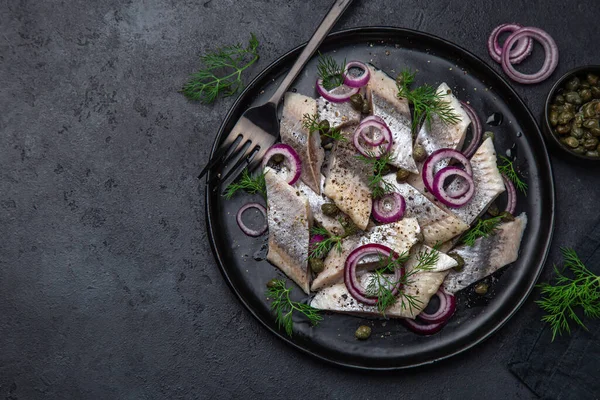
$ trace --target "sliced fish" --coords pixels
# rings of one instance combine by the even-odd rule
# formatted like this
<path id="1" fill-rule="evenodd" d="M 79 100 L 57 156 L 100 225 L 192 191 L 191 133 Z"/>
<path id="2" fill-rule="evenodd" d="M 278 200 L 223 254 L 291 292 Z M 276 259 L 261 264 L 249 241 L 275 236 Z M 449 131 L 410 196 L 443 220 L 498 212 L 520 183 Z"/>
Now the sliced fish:
<path id="1" fill-rule="evenodd" d="M 288 92 L 285 96 L 284 103 L 283 112 L 280 125 L 280 133 L 282 142 L 291 146 L 298 154 L 301 160 L 301 180 L 318 194 L 320 194 L 321 188 L 321 168 L 324 158 L 324 151 L 321 145 L 320 135 L 311 133 L 301 125 L 305 114 L 315 115 L 317 111 L 317 105 L 316 100 L 300 94 Z"/>
<path id="2" fill-rule="evenodd" d="M 514 221 L 502 224 L 498 226 L 498 230 L 492 235 L 486 238 L 478 238 L 475 242 L 473 246 L 462 245 L 452 250 L 463 258 L 465 262 L 464 268 L 460 272 L 450 271 L 443 284 L 445 291 L 453 294 L 490 275 L 499 269 L 517 260 L 521 242 L 527 223 L 527 217 L 525 213 L 521 213 Z"/>
<path id="3" fill-rule="evenodd" d="M 360 121 L 361 117 L 361 113 L 353 108 L 350 102 L 336 103 L 330 102 L 322 97 L 320 97 L 316 100 L 320 120 L 327 120 L 332 128 L 342 128 L 349 125 L 357 125 Z M 331 93 L 334 94 L 342 93 L 346 89 L 342 86 L 332 89 Z"/>
<path id="4" fill-rule="evenodd" d="M 393 160 L 389 163 L 399 168 L 402 168 L 414 173 L 419 173 L 413 157 L 413 141 L 411 129 L 411 116 L 408 101 L 397 97 L 398 91 L 395 80 L 383 72 L 369 65 L 371 76 L 367 88 L 367 97 L 371 104 L 373 114 L 382 118 L 390 128 L 393 139 L 393 144 L 391 150 Z"/>
<path id="5" fill-rule="evenodd" d="M 451 210 L 454 214 L 467 224 L 471 224 L 482 214 L 486 211 L 488 207 L 496 198 L 500 194 L 505 191 L 505 188 L 502 177 L 497 167 L 497 163 L 496 152 L 491 138 L 487 138 L 481 145 L 471 159 L 471 165 L 473 172 L 473 178 L 475 185 L 475 192 L 473 197 L 468 204 L 462 207 Z M 450 189 L 466 183 L 456 180 L 450 184 Z"/>
<path id="6" fill-rule="evenodd" d="M 316 193 L 307 185 L 301 181 L 298 181 L 295 186 L 308 200 L 314 220 L 317 222 L 330 233 L 335 236 L 341 236 L 344 232 L 344 228 L 338 219 L 346 217 L 340 212 L 337 217 L 331 217 L 326 215 L 322 212 L 321 205 L 328 203 L 332 203 L 332 200 L 326 197 L 323 193 L 323 186 L 325 181 L 325 177 L 321 175 L 321 194 Z"/>
<path id="7" fill-rule="evenodd" d="M 281 270 L 307 293 L 309 293 L 308 252 L 309 234 L 312 218 L 311 212 L 307 198 L 295 188 L 291 186 L 279 175 L 271 169 L 267 167 L 265 175 L 268 199 L 268 218 L 269 234 L 267 259 Z"/>
<path id="8" fill-rule="evenodd" d="M 339 209 L 350 217 L 355 224 L 362 230 L 366 228 L 369 221 L 372 205 L 372 195 L 368 185 L 369 178 L 373 173 L 370 166 L 365 163 L 359 161 L 356 157 L 357 154 L 351 139 L 354 128 L 353 125 L 343 129 L 342 134 L 349 139 L 346 141 L 337 141 L 330 156 L 329 169 L 324 188 L 324 194 L 335 202 Z"/>
<path id="9" fill-rule="evenodd" d="M 393 173 L 383 178 L 393 186 L 395 190 L 405 198 L 406 206 L 405 217 L 413 217 L 417 219 L 423 234 L 425 244 L 432 246 L 438 243 L 445 242 L 455 237 L 468 230 L 469 226 L 453 214 L 440 208 L 422 193 L 407 183 L 398 183 Z"/>
<path id="10" fill-rule="evenodd" d="M 435 250 L 427 245 L 421 245 L 417 246 L 414 246 L 411 252 L 411 257 L 405 265 L 407 272 L 410 271 L 418 265 L 419 261 L 419 254 L 435 251 L 438 255 L 438 259 L 436 263 L 429 269 L 422 272 L 443 272 L 453 268 L 458 265 L 457 261 L 455 259 L 440 251 Z"/>
<path id="11" fill-rule="evenodd" d="M 404 218 L 403 220 L 390 224 L 376 226 L 363 234 L 349 238 L 343 242 L 342 253 L 338 252 L 334 249 L 330 251 L 324 262 L 324 269 L 313 282 L 311 289 L 314 291 L 320 288 L 343 280 L 345 261 L 351 251 L 358 247 L 366 244 L 375 243 L 384 245 L 394 250 L 398 255 L 408 251 L 417 243 L 420 230 L 419 224 L 415 218 Z M 374 259 L 363 259 L 361 263 L 367 265 L 367 264 L 379 261 L 374 255 Z"/>
<path id="12" fill-rule="evenodd" d="M 439 149 L 446 148 L 461 150 L 464 143 L 467 128 L 471 122 L 471 120 L 461 106 L 459 101 L 452 93 L 451 89 L 446 83 L 442 83 L 437 89 L 437 93 L 443 96 L 442 99 L 448 102 L 453 111 L 461 120 L 454 124 L 447 124 L 434 114 L 431 119 L 431 125 L 424 122 L 417 136 L 416 143 L 422 145 L 428 155 Z"/>

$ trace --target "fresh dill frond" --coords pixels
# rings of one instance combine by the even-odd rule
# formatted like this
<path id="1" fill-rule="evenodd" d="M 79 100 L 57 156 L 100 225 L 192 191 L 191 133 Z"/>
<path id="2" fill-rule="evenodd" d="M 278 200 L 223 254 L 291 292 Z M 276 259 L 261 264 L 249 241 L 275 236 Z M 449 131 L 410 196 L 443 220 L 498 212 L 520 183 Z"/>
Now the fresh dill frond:
<path id="1" fill-rule="evenodd" d="M 197 72 L 191 75 L 190 79 L 183 87 L 181 91 L 188 99 L 199 101 L 205 104 L 213 103 L 220 94 L 226 97 L 233 95 L 243 88 L 242 73 L 245 70 L 257 61 L 259 57 L 258 50 L 259 43 L 253 32 L 246 48 L 239 44 L 225 47 L 201 56 L 202 68 Z"/>
<path id="2" fill-rule="evenodd" d="M 266 292 L 266 296 L 270 299 L 272 299 L 271 310 L 275 312 L 276 318 L 276 322 L 279 328 L 283 327 L 290 338 L 293 332 L 293 315 L 294 311 L 304 315 L 314 327 L 323 319 L 318 310 L 310 305 L 290 300 L 290 296 L 291 288 L 286 287 L 285 281 L 277 279 L 269 282 L 269 287 Z"/>
<path id="3" fill-rule="evenodd" d="M 342 237 L 330 234 L 327 230 L 321 227 L 313 227 L 310 231 L 312 235 L 320 235 L 325 237 L 325 239 L 321 241 L 316 243 L 312 243 L 309 248 L 309 252 L 308 259 L 314 259 L 323 258 L 333 249 L 340 253 L 342 252 Z"/>
<path id="4" fill-rule="evenodd" d="M 343 84 L 344 80 L 344 76 L 343 75 L 346 63 L 345 59 L 342 64 L 338 64 L 333 57 L 327 55 L 323 55 L 319 53 L 319 57 L 317 69 L 319 78 L 321 78 L 323 82 L 323 87 L 328 91 Z"/>
<path id="5" fill-rule="evenodd" d="M 250 194 L 260 193 L 266 200 L 267 195 L 266 186 L 265 175 L 264 173 L 260 173 L 254 176 L 251 176 L 248 170 L 244 169 L 239 180 L 230 184 L 225 191 L 224 196 L 228 200 L 232 198 L 234 194 L 240 190 L 243 190 Z"/>
<path id="6" fill-rule="evenodd" d="M 484 219 L 479 219 L 476 225 L 464 234 L 461 240 L 461 242 L 469 246 L 473 246 L 476 240 L 481 237 L 488 237 L 495 232 L 497 227 L 505 216 L 501 214 L 495 217 L 483 220 Z"/>
<path id="7" fill-rule="evenodd" d="M 368 165 L 373 169 L 373 175 L 369 176 L 369 180 L 368 185 L 374 199 L 380 198 L 386 194 L 391 193 L 395 191 L 395 186 L 384 179 L 384 173 L 387 165 L 393 161 L 393 157 L 391 153 L 387 152 L 377 158 L 374 152 L 370 151 L 367 151 L 367 156 L 357 155 L 356 158 Z"/>
<path id="8" fill-rule="evenodd" d="M 412 133 L 415 133 L 418 126 L 424 121 L 426 122 L 428 127 L 430 127 L 434 115 L 438 115 L 439 120 L 446 124 L 456 124 L 461 120 L 452 107 L 449 101 L 443 98 L 448 95 L 444 93 L 438 93 L 437 89 L 429 85 L 425 84 L 416 88 L 411 90 L 410 87 L 414 80 L 416 74 L 407 69 L 402 71 L 397 79 L 398 97 L 407 99 L 409 103 L 413 105 Z"/>
<path id="9" fill-rule="evenodd" d="M 498 170 L 514 183 L 518 190 L 525 194 L 527 194 L 528 185 L 521 178 L 514 167 L 514 163 L 508 158 L 504 156 L 498 156 L 504 162 L 498 166 Z"/>
<path id="10" fill-rule="evenodd" d="M 542 299 L 535 301 L 547 314 L 543 316 L 542 321 L 549 323 L 552 330 L 552 342 L 558 334 L 570 333 L 569 319 L 587 330 L 586 326 L 576 312 L 577 308 L 582 308 L 584 317 L 593 318 L 600 318 L 600 277 L 588 270 L 572 248 L 561 248 L 563 259 L 564 269 L 569 268 L 575 278 L 569 278 L 554 265 L 556 277 L 554 285 L 547 283 L 540 284 Z"/>
<path id="11" fill-rule="evenodd" d="M 341 133 L 341 129 L 339 128 L 323 127 L 319 118 L 318 113 L 312 114 L 307 113 L 303 115 L 302 126 L 306 129 L 311 133 L 316 132 L 323 136 L 329 137 L 335 141 L 347 141 L 347 138 Z"/>

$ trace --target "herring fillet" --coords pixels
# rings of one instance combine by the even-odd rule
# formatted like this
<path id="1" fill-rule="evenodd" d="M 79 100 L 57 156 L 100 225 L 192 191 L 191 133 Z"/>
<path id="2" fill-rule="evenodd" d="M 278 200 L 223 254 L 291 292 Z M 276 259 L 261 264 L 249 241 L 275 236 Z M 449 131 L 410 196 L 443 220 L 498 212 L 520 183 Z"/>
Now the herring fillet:
<path id="1" fill-rule="evenodd" d="M 305 196 L 301 194 L 271 169 L 267 167 L 265 176 L 268 198 L 268 217 L 269 235 L 267 260 L 271 262 L 302 288 L 308 295 L 310 277 L 308 271 L 308 249 L 312 216 L 308 201 Z"/>
<path id="2" fill-rule="evenodd" d="M 320 135 L 316 134 L 311 134 L 307 129 L 302 126 L 303 118 L 304 114 L 314 115 L 317 111 L 317 103 L 313 98 L 296 93 L 289 92 L 285 94 L 283 110 L 280 126 L 281 139 L 283 143 L 291 146 L 298 154 L 301 160 L 301 180 L 319 195 L 321 192 L 321 168 L 324 158 L 324 151 L 321 145 Z"/>
<path id="3" fill-rule="evenodd" d="M 451 251 L 461 256 L 466 263 L 460 272 L 450 271 L 443 284 L 443 287 L 446 292 L 453 294 L 488 276 L 504 266 L 509 264 L 517 260 L 522 237 L 527 224 L 527 217 L 525 213 L 521 213 L 514 221 L 502 224 L 498 226 L 498 230 L 492 235 L 486 238 L 483 237 L 476 240 L 473 246 L 461 245 Z"/>
<path id="4" fill-rule="evenodd" d="M 352 220 L 360 229 L 365 230 L 368 224 L 372 206 L 372 196 L 368 184 L 369 178 L 373 173 L 369 165 L 360 161 L 356 157 L 357 153 L 350 136 L 355 127 L 347 127 L 342 130 L 342 134 L 349 140 L 345 141 L 337 141 L 332 151 L 329 164 L 329 169 L 323 192 L 328 197 L 333 200 L 340 210 L 349 216 Z"/>
<path id="5" fill-rule="evenodd" d="M 389 224 L 376 226 L 363 234 L 351 237 L 345 240 L 342 244 L 342 252 L 340 253 L 334 248 L 329 253 L 324 262 L 324 270 L 315 278 L 311 287 L 313 291 L 328 285 L 339 282 L 343 280 L 345 263 L 346 259 L 352 250 L 366 244 L 375 243 L 384 245 L 392 249 L 399 255 L 408 251 L 417 243 L 420 230 L 417 220 L 413 218 L 405 218 L 400 221 Z M 363 259 L 361 263 L 377 262 L 379 259 Z"/>
<path id="6" fill-rule="evenodd" d="M 394 187 L 396 192 L 403 196 L 406 204 L 405 217 L 412 217 L 417 218 L 424 237 L 425 244 L 432 246 L 438 243 L 445 242 L 459 235 L 469 229 L 469 226 L 458 218 L 453 214 L 444 210 L 433 203 L 430 199 L 408 183 L 400 183 L 396 181 L 394 173 L 384 177 L 385 180 Z"/>
<path id="7" fill-rule="evenodd" d="M 317 222 L 330 233 L 335 236 L 341 236 L 344 232 L 344 228 L 338 218 L 344 218 L 343 214 L 339 213 L 337 217 L 326 216 L 321 209 L 321 205 L 333 202 L 323 194 L 318 194 L 300 180 L 296 184 L 297 189 L 307 198 L 309 203 L 314 220 Z M 326 178 L 321 175 L 321 182 L 322 188 Z"/>
<path id="8" fill-rule="evenodd" d="M 505 191 L 505 188 L 502 177 L 497 167 L 497 162 L 496 153 L 492 139 L 489 138 L 484 141 L 471 158 L 471 165 L 473 172 L 473 180 L 475 184 L 475 192 L 472 198 L 465 206 L 458 208 L 450 209 L 456 216 L 469 225 L 473 223 L 501 193 Z M 450 186 L 457 186 L 466 183 L 455 180 Z"/>
<path id="9" fill-rule="evenodd" d="M 390 77 L 382 71 L 377 69 L 369 64 L 371 76 L 367 85 L 367 98 L 371 105 L 372 114 L 381 117 L 389 127 L 392 134 L 393 144 L 391 149 L 392 159 L 389 163 L 395 166 L 409 171 L 413 173 L 419 173 L 413 157 L 413 141 L 411 129 L 411 116 L 408 101 L 397 97 L 398 91 L 395 80 Z"/>
<path id="10" fill-rule="evenodd" d="M 359 123 L 361 118 L 361 113 L 353 108 L 350 102 L 334 103 L 330 102 L 322 97 L 320 97 L 316 100 L 317 104 L 317 109 L 320 120 L 327 120 L 332 128 L 342 128 L 348 125 L 355 125 Z M 336 94 L 347 89 L 341 86 L 331 90 L 331 93 Z"/>

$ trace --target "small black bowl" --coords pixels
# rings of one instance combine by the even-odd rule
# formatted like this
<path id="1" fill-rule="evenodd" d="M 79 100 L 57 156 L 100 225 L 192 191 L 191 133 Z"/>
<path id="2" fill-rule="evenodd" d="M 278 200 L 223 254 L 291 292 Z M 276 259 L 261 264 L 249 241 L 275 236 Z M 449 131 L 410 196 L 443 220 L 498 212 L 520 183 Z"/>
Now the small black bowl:
<path id="1" fill-rule="evenodd" d="M 559 141 L 558 137 L 555 134 L 549 120 L 549 116 L 550 106 L 560 89 L 573 77 L 578 77 L 583 81 L 585 78 L 587 73 L 593 73 L 600 76 L 600 65 L 588 65 L 573 69 L 561 76 L 552 87 L 546 99 L 543 115 L 542 129 L 546 139 L 556 151 L 555 152 L 568 157 L 572 160 L 582 161 L 590 163 L 600 163 L 600 157 L 591 157 L 574 152 L 568 147 Z"/>

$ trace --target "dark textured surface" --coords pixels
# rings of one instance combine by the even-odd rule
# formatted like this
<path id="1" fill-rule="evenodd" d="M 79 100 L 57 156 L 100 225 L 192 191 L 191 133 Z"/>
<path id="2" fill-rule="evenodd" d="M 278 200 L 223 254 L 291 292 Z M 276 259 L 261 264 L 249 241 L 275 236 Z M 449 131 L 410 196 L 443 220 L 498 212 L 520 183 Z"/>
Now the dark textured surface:
<path id="1" fill-rule="evenodd" d="M 205 162 L 216 130 L 233 99 L 226 99 L 211 107 L 189 103 L 176 91 L 198 64 L 197 56 L 209 48 L 246 40 L 251 30 L 261 40 L 261 61 L 250 71 L 254 74 L 289 49 L 307 39 L 330 2 L 207 0 L 203 1 L 4 1 L 0 5 L 0 222 L 3 239 L 0 243 L 0 399 L 68 398 L 137 398 L 278 397 L 304 398 L 381 397 L 394 393 L 405 398 L 532 398 L 532 394 L 505 368 L 521 329 L 528 324 L 536 309 L 531 299 L 497 335 L 468 353 L 420 370 L 386 374 L 365 374 L 320 364 L 284 345 L 260 326 L 238 302 L 220 276 L 206 240 L 203 197 L 198 191 L 195 175 Z M 489 31 L 502 21 L 543 27 L 554 36 L 562 53 L 556 76 L 579 64 L 600 63 L 597 52 L 581 51 L 595 47 L 599 13 L 595 1 L 499 2 L 406 1 L 356 0 L 337 28 L 365 25 L 394 25 L 418 29 L 442 36 L 487 59 L 485 44 Z M 594 225 L 600 188 L 595 167 L 574 166 L 553 157 L 558 199 L 557 226 L 550 261 L 558 260 L 558 245 L 573 245 Z M 536 115 L 540 115 L 550 82 L 530 87 L 516 87 Z"/>

